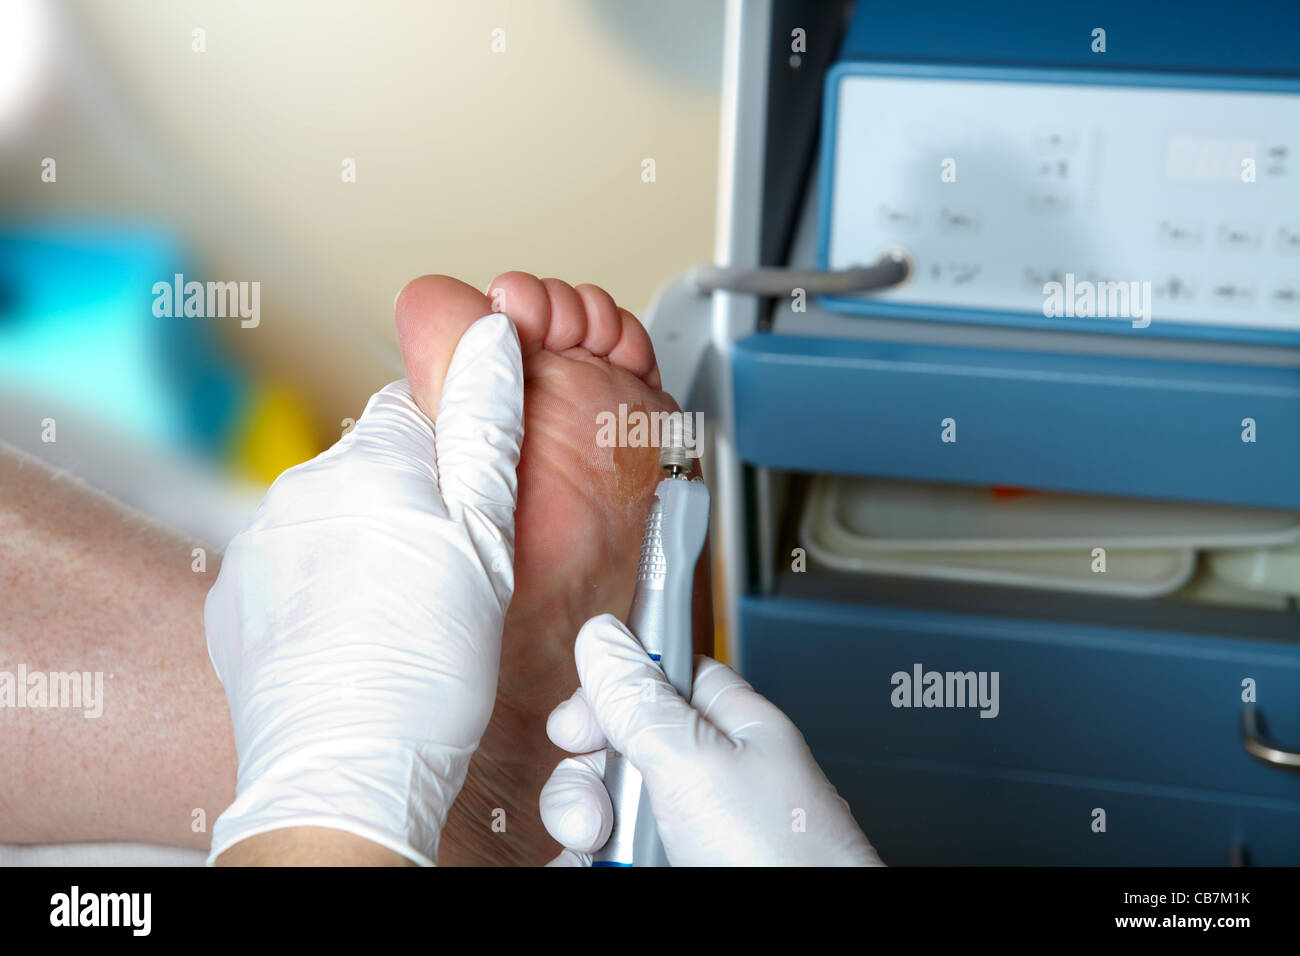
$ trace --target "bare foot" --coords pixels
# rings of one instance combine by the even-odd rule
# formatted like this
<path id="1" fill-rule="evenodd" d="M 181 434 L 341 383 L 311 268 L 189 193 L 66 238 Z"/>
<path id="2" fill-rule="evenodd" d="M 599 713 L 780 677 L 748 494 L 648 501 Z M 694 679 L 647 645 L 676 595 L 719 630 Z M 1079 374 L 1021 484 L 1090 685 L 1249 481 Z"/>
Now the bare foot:
<path id="1" fill-rule="evenodd" d="M 678 410 L 675 401 L 663 391 L 649 336 L 631 313 L 618 307 L 604 290 L 513 272 L 497 277 L 485 295 L 456 279 L 430 275 L 412 281 L 400 292 L 395 310 L 399 338 L 412 391 L 425 412 L 433 418 L 447 366 L 461 333 L 496 304 L 517 324 L 524 358 L 525 436 L 521 454 L 516 522 L 516 592 L 506 619 L 498 696 L 493 716 L 441 839 L 440 862 L 447 864 L 543 864 L 560 850 L 540 825 L 536 798 L 561 752 L 545 737 L 545 716 L 578 685 L 572 646 L 578 628 L 588 618 L 604 611 L 624 617 L 631 601 L 643 523 L 660 478 L 656 448 L 599 447 L 596 440 L 600 412 L 618 413 L 619 404 L 648 413 Z"/>
<path id="2" fill-rule="evenodd" d="M 8 528 L 0 552 L 0 605 L 15 612 L 0 616 L 0 660 L 106 662 L 117 678 L 111 704 L 89 730 L 80 718 L 53 720 L 49 711 L 15 710 L 16 723 L 0 740 L 0 799 L 0 841 L 45 842 L 127 839 L 207 848 L 209 831 L 193 824 L 197 807 L 211 820 L 232 800 L 236 760 L 225 696 L 210 667 L 202 627 L 204 597 L 218 567 L 211 559 L 206 575 L 192 573 L 189 542 L 139 526 L 137 518 L 65 481 L 52 481 L 44 471 L 0 453 L 0 524 Z M 599 612 L 626 615 L 632 591 L 643 520 L 659 479 L 655 448 L 598 448 L 596 415 L 626 405 L 652 412 L 677 408 L 660 387 L 649 339 L 637 321 L 599 290 L 511 273 L 493 283 L 524 344 L 526 435 L 520 467 L 515 597 L 507 617 L 497 705 L 443 837 L 439 861 L 454 864 L 544 863 L 559 851 L 539 823 L 537 795 L 560 753 L 545 737 L 545 717 L 578 685 L 571 647 L 580 624 Z M 459 335 L 492 307 L 488 297 L 452 278 L 426 277 L 409 283 L 397 300 L 397 325 L 411 384 L 427 413 L 434 410 Z M 703 560 L 696 579 L 696 651 L 709 652 L 708 561 Z M 73 775 L 59 770 L 71 764 L 86 770 Z"/>

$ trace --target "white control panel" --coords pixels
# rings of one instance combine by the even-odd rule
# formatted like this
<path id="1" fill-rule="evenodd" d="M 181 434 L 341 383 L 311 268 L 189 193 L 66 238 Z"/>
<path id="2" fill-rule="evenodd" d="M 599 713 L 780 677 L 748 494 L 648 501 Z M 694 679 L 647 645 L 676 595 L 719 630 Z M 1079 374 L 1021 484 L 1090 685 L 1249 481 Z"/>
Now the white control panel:
<path id="1" fill-rule="evenodd" d="M 1023 313 L 1067 327 L 1077 316 L 1140 324 L 1118 304 L 1112 283 L 1124 283 L 1135 295 L 1149 289 L 1149 322 L 1300 332 L 1300 95 L 1285 93 L 921 78 L 847 74 L 839 82 L 828 202 L 821 227 L 827 267 L 870 263 L 887 247 L 901 247 L 911 255 L 916 270 L 905 285 L 869 297 L 873 302 Z M 1062 288 L 1056 301 L 1043 287 L 1055 281 Z"/>

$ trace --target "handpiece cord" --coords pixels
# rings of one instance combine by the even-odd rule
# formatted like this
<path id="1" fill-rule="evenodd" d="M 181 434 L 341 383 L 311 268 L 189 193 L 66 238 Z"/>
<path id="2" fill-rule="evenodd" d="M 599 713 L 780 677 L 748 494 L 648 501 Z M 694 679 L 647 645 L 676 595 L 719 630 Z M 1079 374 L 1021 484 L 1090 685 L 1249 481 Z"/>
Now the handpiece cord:
<path id="1" fill-rule="evenodd" d="M 688 275 L 700 293 L 723 291 L 755 294 L 766 297 L 786 296 L 799 289 L 813 295 L 857 293 L 883 290 L 902 284 L 912 272 L 910 257 L 901 249 L 889 249 L 882 253 L 874 264 L 839 270 L 804 270 L 769 267 L 752 268 L 707 266 L 696 267 Z"/>

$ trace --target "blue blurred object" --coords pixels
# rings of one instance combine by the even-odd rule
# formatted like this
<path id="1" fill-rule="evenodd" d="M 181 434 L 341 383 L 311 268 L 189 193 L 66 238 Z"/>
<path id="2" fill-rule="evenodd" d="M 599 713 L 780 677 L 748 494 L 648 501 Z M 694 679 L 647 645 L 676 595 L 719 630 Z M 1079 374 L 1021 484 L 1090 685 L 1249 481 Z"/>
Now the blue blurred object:
<path id="1" fill-rule="evenodd" d="M 865 0 L 859 3 L 840 52 L 840 60 L 1014 65 L 1026 67 L 1077 68 L 1105 71 L 1148 70 L 1247 76 L 1295 76 L 1300 73 L 1300 5 L 1293 0 L 1263 0 L 1251 5 L 1251 16 L 1239 15 L 1217 0 L 1182 0 L 1178 3 L 1135 3 L 1131 0 L 1091 0 L 1087 4 L 1044 3 L 1039 0 L 1005 0 L 993 5 L 944 0 L 918 0 L 905 4 Z M 1094 55 L 1088 42 L 1093 28 L 1107 30 L 1108 46 L 1105 56 Z"/>
<path id="2" fill-rule="evenodd" d="M 187 257 L 180 243 L 164 232 L 141 227 L 88 225 L 69 227 L 7 227 L 0 230 L 0 382 L 38 399 L 47 396 L 61 407 L 84 410 L 88 416 L 160 444 L 217 454 L 248 398 L 247 377 L 221 352 L 211 318 L 154 317 L 152 285 L 186 271 Z"/>

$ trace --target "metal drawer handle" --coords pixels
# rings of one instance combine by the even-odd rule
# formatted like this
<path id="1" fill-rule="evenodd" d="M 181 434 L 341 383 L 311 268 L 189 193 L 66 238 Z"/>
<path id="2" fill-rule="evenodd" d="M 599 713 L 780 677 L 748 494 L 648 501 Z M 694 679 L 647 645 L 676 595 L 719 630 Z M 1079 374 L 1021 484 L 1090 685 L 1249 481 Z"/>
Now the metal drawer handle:
<path id="1" fill-rule="evenodd" d="M 1258 759 L 1271 765 L 1300 771 L 1300 752 L 1285 750 L 1270 743 L 1263 735 L 1260 729 L 1256 705 L 1247 703 L 1242 712 L 1242 744 L 1246 751 Z"/>

